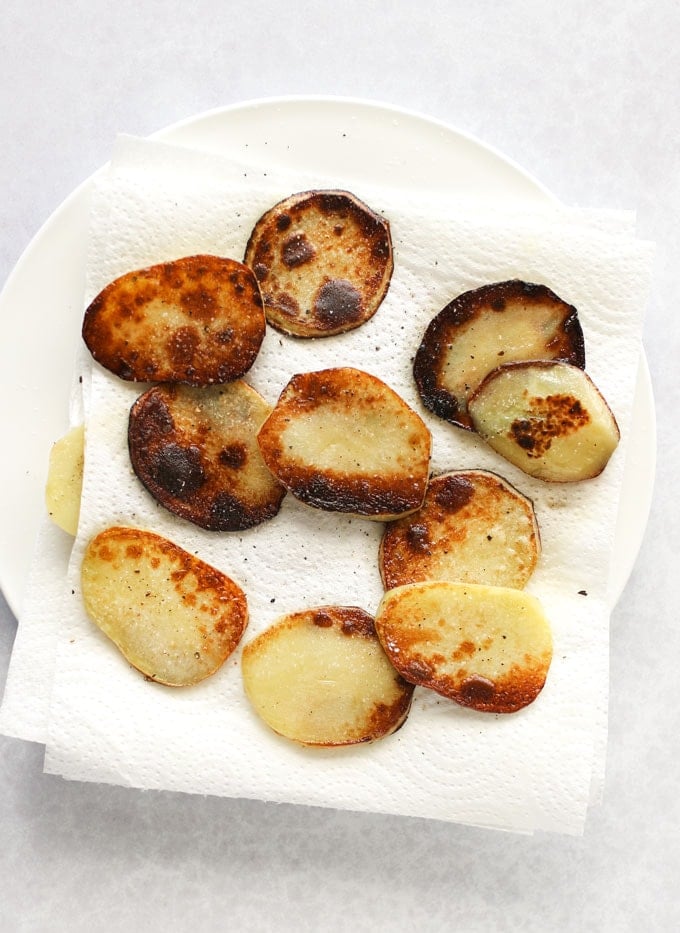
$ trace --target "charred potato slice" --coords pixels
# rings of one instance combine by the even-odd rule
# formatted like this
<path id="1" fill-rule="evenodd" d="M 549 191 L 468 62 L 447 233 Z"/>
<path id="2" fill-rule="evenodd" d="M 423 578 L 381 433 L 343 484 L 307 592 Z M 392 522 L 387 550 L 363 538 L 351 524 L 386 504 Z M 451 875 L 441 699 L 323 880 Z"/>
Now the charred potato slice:
<path id="1" fill-rule="evenodd" d="M 545 286 L 511 280 L 484 286 L 461 294 L 440 311 L 429 324 L 414 360 L 414 377 L 424 405 L 435 414 L 458 427 L 470 430 L 472 426 L 467 404 L 470 395 L 490 371 L 505 362 L 535 359 L 561 359 L 583 368 L 585 364 L 584 340 L 576 308 L 566 303 Z"/>
<path id="2" fill-rule="evenodd" d="M 111 527 L 99 534 L 89 543 L 83 559 L 81 571 L 82 592 L 86 610 L 92 621 L 112 640 L 129 663 L 151 680 L 170 686 L 186 686 L 196 684 L 216 672 L 238 645 L 247 624 L 247 604 L 245 595 L 239 586 L 227 576 L 166 539 L 148 531 L 122 527 Z"/>
<path id="3" fill-rule="evenodd" d="M 130 272 L 114 280 L 94 299 L 85 312 L 82 331 L 83 338 L 94 359 L 125 381 L 178 382 L 193 385 L 224 383 L 240 377 L 253 365 L 265 334 L 265 321 L 259 289 L 251 269 L 234 260 L 207 255 L 196 255 Z"/>
<path id="4" fill-rule="evenodd" d="M 265 463 L 282 484 L 299 500 L 317 508 L 349 513 L 376 520 L 383 520 L 413 511 L 422 504 L 427 485 L 431 440 L 429 432 L 422 420 L 393 390 L 376 377 L 359 370 L 347 367 L 295 375 L 284 389 L 273 411 L 260 430 L 258 440 Z"/>
<path id="5" fill-rule="evenodd" d="M 151 388 L 137 399 L 129 413 L 128 444 L 132 466 L 136 474 L 153 497 L 171 512 L 207 530 L 222 531 L 244 530 L 272 518 L 279 510 L 285 491 L 265 466 L 257 442 L 257 432 L 272 409 L 257 392 L 240 379 L 227 385 L 202 388 L 162 385 Z"/>
<path id="6" fill-rule="evenodd" d="M 389 223 L 348 191 L 316 190 L 296 194 L 275 205 L 260 218 L 253 230 L 246 248 L 244 262 L 253 269 L 261 288 L 267 320 L 280 331 L 300 337 L 317 337 L 330 336 L 356 328 L 373 316 L 386 294 L 393 269 L 392 248 Z"/>
<path id="7" fill-rule="evenodd" d="M 540 537 L 532 502 L 501 477 L 486 471 L 451 471 L 431 479 L 423 506 L 410 516 L 387 525 L 382 537 L 379 556 L 381 576 L 386 589 L 425 580 L 441 580 L 523 588 L 533 572 L 540 552 Z"/>
<path id="8" fill-rule="evenodd" d="M 537 599 L 523 591 L 510 588 L 437 581 L 411 584 L 388 591 L 381 602 L 376 618 L 376 630 L 389 658 L 403 677 L 413 683 L 428 688 L 460 704 L 484 712 L 513 713 L 534 701 L 544 686 L 552 658 L 552 638 L 549 624 Z"/>
<path id="9" fill-rule="evenodd" d="M 601 393 L 583 370 L 563 362 L 534 361 L 503 366 L 490 373 L 469 400 L 469 410 L 475 430 L 499 454 L 531 476 L 550 482 L 576 482 L 597 476 L 605 467 L 618 444 L 620 436 L 616 420 Z"/>
<path id="10" fill-rule="evenodd" d="M 303 745 L 316 746 L 340 746 L 373 741 L 394 732 L 407 717 L 414 688 L 397 673 L 387 658 L 376 635 L 373 618 L 360 608 L 332 606 L 295 613 L 284 617 L 244 647 L 242 655 L 242 672 L 246 693 L 257 714 L 278 734 Z"/>
<path id="11" fill-rule="evenodd" d="M 58 526 L 68 533 L 75 536 L 78 526 L 83 477 L 84 459 L 84 426 L 80 425 L 72 428 L 63 436 L 55 442 L 50 452 L 45 494 L 45 500 L 49 516 Z"/>

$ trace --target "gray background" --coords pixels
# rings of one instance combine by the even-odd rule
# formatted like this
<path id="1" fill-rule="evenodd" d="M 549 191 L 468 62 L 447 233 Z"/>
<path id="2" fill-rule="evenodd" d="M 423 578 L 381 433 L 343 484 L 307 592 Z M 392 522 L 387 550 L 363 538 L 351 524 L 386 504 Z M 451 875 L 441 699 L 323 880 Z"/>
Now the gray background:
<path id="1" fill-rule="evenodd" d="M 674 486 L 679 464 L 676 302 L 680 287 L 680 110 L 680 8 L 673 0 L 563 3 L 432 0 L 426 4 L 345 0 L 342 4 L 196 1 L 186 2 L 4 0 L 0 13 L 0 185 L 0 284 L 4 282 L 36 230 L 72 189 L 108 159 L 117 132 L 144 135 L 206 109 L 263 96 L 327 94 L 375 99 L 423 112 L 480 137 L 525 167 L 568 205 L 638 209 L 639 234 L 659 244 L 654 290 L 644 335 L 656 399 L 660 451 L 654 504 L 637 565 L 612 618 L 610 739 L 604 804 L 591 812 L 583 839 L 541 835 L 531 838 L 425 821 L 72 784 L 42 774 L 41 748 L 0 736 L 0 930 L 263 930 L 610 931 L 679 929 L 678 726 L 677 679 L 680 527 Z M 0 687 L 3 683 L 17 623 L 0 597 Z M 10 437 L 1 455 L 17 455 Z"/>

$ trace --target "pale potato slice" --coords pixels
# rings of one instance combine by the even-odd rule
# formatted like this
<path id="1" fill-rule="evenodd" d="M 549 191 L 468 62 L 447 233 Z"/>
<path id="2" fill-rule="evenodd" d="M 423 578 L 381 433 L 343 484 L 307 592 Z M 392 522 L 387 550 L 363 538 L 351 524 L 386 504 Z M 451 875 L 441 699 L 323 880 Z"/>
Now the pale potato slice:
<path id="1" fill-rule="evenodd" d="M 475 430 L 499 454 L 528 474 L 548 482 L 575 482 L 595 477 L 602 472 L 618 444 L 620 435 L 616 420 L 602 394 L 583 370 L 563 362 L 534 361 L 501 366 L 489 374 L 469 400 L 468 407 Z"/>
<path id="2" fill-rule="evenodd" d="M 50 451 L 48 471 L 45 492 L 45 499 L 49 517 L 63 530 L 74 536 L 77 532 L 80 510 L 84 463 L 84 425 L 73 426 L 63 437 L 55 442 Z"/>
<path id="3" fill-rule="evenodd" d="M 585 364 L 584 340 L 576 308 L 566 303 L 546 286 L 511 280 L 483 286 L 460 295 L 439 312 L 428 326 L 414 361 L 414 376 L 424 405 L 435 414 L 457 426 L 468 430 L 472 427 L 467 405 L 470 395 L 490 371 L 505 362 L 535 359 L 562 359 L 583 368 Z"/>
<path id="4" fill-rule="evenodd" d="M 381 541 L 379 559 L 381 576 L 386 589 L 424 580 L 444 580 L 523 588 L 534 571 L 540 550 L 540 536 L 532 502 L 500 476 L 486 470 L 450 471 L 431 479 L 423 506 L 409 517 L 387 524 Z"/>
<path id="5" fill-rule="evenodd" d="M 351 193 L 338 190 L 315 190 L 297 193 L 276 204 L 259 219 L 250 236 L 243 261 L 253 269 L 261 288 L 267 321 L 282 332 L 301 337 L 327 337 L 357 328 L 375 314 L 387 291 L 393 269 L 392 245 L 388 222 Z"/>
<path id="6" fill-rule="evenodd" d="M 220 531 L 238 531 L 250 528 L 272 518 L 278 511 L 286 491 L 266 467 L 257 444 L 257 432 L 271 411 L 271 406 L 251 387 L 240 379 L 226 385 L 198 388 L 178 385 L 153 387 L 138 398 L 132 407 L 129 418 L 128 441 L 131 463 L 136 474 L 154 498 L 173 513 L 207 530 Z"/>
<path id="7" fill-rule="evenodd" d="M 376 618 L 376 630 L 390 660 L 405 679 L 434 691 L 464 706 L 485 712 L 513 713 L 534 701 L 544 686 L 552 658 L 552 637 L 549 624 L 537 599 L 524 591 L 502 587 L 436 581 L 411 584 L 388 591 L 381 602 Z"/>
<path id="8" fill-rule="evenodd" d="M 402 725 L 408 714 L 414 687 L 397 673 L 386 656 L 376 635 L 373 618 L 361 608 L 330 606 L 286 615 L 243 648 L 242 671 L 245 691 L 256 712 L 276 733 L 303 745 L 316 746 L 340 746 L 373 741 L 392 733 Z"/>
<path id="9" fill-rule="evenodd" d="M 266 324 L 259 287 L 252 270 L 236 260 L 208 255 L 194 255 L 129 272 L 116 279 L 97 295 L 85 312 L 82 330 L 83 339 L 96 361 L 124 380 L 148 382 L 177 382 L 193 385 L 222 384 L 243 376 L 253 364 L 264 337 Z"/>
<path id="10" fill-rule="evenodd" d="M 369 519 L 386 520 L 415 510 L 422 504 L 428 480 L 431 436 L 422 419 L 389 387 L 376 377 L 356 369 L 345 367 L 295 375 L 284 389 L 273 411 L 259 432 L 258 440 L 265 463 L 282 484 L 299 500 L 313 507 L 358 515 Z"/>
<path id="11" fill-rule="evenodd" d="M 170 686 L 194 685 L 216 672 L 238 645 L 247 624 L 247 601 L 243 590 L 229 577 L 157 534 L 136 528 L 111 527 L 98 534 L 88 545 L 81 567 L 82 594 L 88 616 L 115 644 L 130 664 L 151 680 Z"/>

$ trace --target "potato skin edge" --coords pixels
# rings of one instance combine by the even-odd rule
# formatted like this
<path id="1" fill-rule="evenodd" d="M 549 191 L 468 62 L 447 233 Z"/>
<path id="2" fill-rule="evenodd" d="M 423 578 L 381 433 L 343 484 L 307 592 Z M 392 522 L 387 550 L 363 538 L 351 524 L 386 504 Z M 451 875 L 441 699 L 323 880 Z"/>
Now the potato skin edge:
<path id="1" fill-rule="evenodd" d="M 376 377 L 351 367 L 338 368 L 295 374 L 281 392 L 278 402 L 258 433 L 258 442 L 264 461 L 271 472 L 296 499 L 312 507 L 377 521 L 386 521 L 409 514 L 420 507 L 426 494 L 432 445 L 432 439 L 428 428 L 418 414 L 392 389 Z M 341 392 L 357 376 L 368 380 L 372 386 L 377 386 L 400 407 L 407 411 L 414 430 L 421 432 L 427 447 L 426 467 L 419 474 L 397 482 L 394 477 L 385 478 L 373 474 L 370 485 L 364 477 L 349 477 L 339 472 L 326 471 L 322 472 L 313 467 L 293 462 L 283 463 L 284 451 L 281 441 L 282 429 L 290 415 L 317 406 L 320 398 Z"/>
<path id="2" fill-rule="evenodd" d="M 376 269 L 380 271 L 380 285 L 369 298 L 357 320 L 340 322 L 336 325 L 319 321 L 315 323 L 305 322 L 279 312 L 268 292 L 264 280 L 260 282 L 266 318 L 269 325 L 279 332 L 298 339 L 309 339 L 335 336 L 358 328 L 372 318 L 382 303 L 388 291 L 394 269 L 393 248 L 389 221 L 376 212 L 355 195 L 345 189 L 310 189 L 290 195 L 275 204 L 261 215 L 251 231 L 244 253 L 244 263 L 252 268 L 259 280 L 261 273 L 258 273 L 262 251 L 271 253 L 272 242 L 278 242 L 286 227 L 279 227 L 278 222 L 309 209 L 332 212 L 340 206 L 352 216 L 367 238 L 375 238 L 377 228 L 382 232 L 385 242 L 384 255 L 374 257 Z M 329 206 L 325 209 L 321 206 L 325 203 Z"/>
<path id="3" fill-rule="evenodd" d="M 508 714 L 518 712 L 534 702 L 546 684 L 552 660 L 552 634 L 550 634 L 550 650 L 533 659 L 534 663 L 523 666 L 513 665 L 504 678 L 496 678 L 494 682 L 474 673 L 458 683 L 452 677 L 439 675 L 429 662 L 416 658 L 405 660 L 398 641 L 393 641 L 389 632 L 394 626 L 392 620 L 385 621 L 385 607 L 402 593 L 433 587 L 476 589 L 474 584 L 453 584 L 430 581 L 422 583 L 408 584 L 386 592 L 376 614 L 376 631 L 385 651 L 394 667 L 404 679 L 422 688 L 429 689 L 461 706 L 485 713 Z M 479 590 L 507 589 L 483 586 Z"/>
<path id="4" fill-rule="evenodd" d="M 126 382 L 176 382 L 194 386 L 222 384 L 243 376 L 254 363 L 265 335 L 266 323 L 259 286 L 251 269 L 237 260 L 211 255 L 197 254 L 128 271 L 110 282 L 98 293 L 85 310 L 81 331 L 82 338 L 95 361 Z M 187 304 L 183 312 L 186 326 L 170 328 L 164 335 L 163 352 L 158 352 L 160 338 L 157 330 L 145 334 L 144 327 L 148 322 L 139 322 L 132 335 L 137 339 L 121 341 L 116 328 L 130 320 L 152 300 L 162 300 L 175 308 Z M 202 281 L 215 287 L 228 310 L 220 313 L 231 321 L 227 328 L 231 335 L 221 344 L 221 328 L 225 323 L 218 314 L 211 321 L 217 328 L 209 333 L 209 344 L 191 349 L 192 341 L 200 332 L 207 314 L 198 290 L 196 298 L 192 285 Z M 234 338 L 232 301 L 237 301 L 241 318 L 247 312 L 242 328 L 236 336 L 236 346 L 225 349 Z M 225 300 L 224 294 L 230 287 L 235 293 Z"/>
<path id="5" fill-rule="evenodd" d="M 207 502 L 199 489 L 196 494 L 183 497 L 173 494 L 154 478 L 151 464 L 148 458 L 150 448 L 156 445 L 158 436 L 145 437 L 150 433 L 148 412 L 151 404 L 159 402 L 164 405 L 172 421 L 172 403 L 179 387 L 161 384 L 150 388 L 136 399 L 129 412 L 127 441 L 131 465 L 139 481 L 153 498 L 168 511 L 182 519 L 211 532 L 235 532 L 248 530 L 274 518 L 280 510 L 286 491 L 283 486 L 272 492 L 267 500 L 249 508 L 247 503 L 230 495 L 228 488 L 216 489 L 216 496 Z M 232 507 L 221 512 L 213 506 L 221 494 L 234 501 Z M 214 486 L 218 467 L 208 461 L 210 486 Z M 174 437 L 178 433 L 174 424 L 166 432 Z M 253 394 L 257 394 L 253 388 L 244 383 L 244 387 Z M 210 387 L 202 387 L 204 391 L 210 391 Z M 253 431 L 253 438 L 256 443 L 256 435 Z"/>
<path id="6" fill-rule="evenodd" d="M 601 475 L 606 468 L 613 453 L 603 462 L 599 469 L 570 478 L 564 477 L 560 478 L 543 475 L 542 471 L 528 471 L 520 464 L 506 457 L 496 449 L 485 433 L 475 425 L 474 414 L 472 417 L 473 429 L 486 443 L 508 462 L 512 463 L 515 467 L 530 476 L 548 484 L 561 485 L 583 482 L 594 479 Z M 574 366 L 564 360 L 527 360 L 506 363 L 490 371 L 471 395 L 468 401 L 473 404 L 486 387 L 505 372 L 518 371 L 525 369 L 549 369 L 561 366 Z M 583 376 L 599 396 L 611 418 L 617 437 L 617 447 L 621 436 L 620 430 L 616 417 L 609 404 L 588 374 L 582 369 Z"/>
<path id="7" fill-rule="evenodd" d="M 492 302 L 518 298 L 537 303 L 544 301 L 557 302 L 565 308 L 565 317 L 561 329 L 565 350 L 554 357 L 571 363 L 581 369 L 585 368 L 585 343 L 577 309 L 564 301 L 546 286 L 513 279 L 507 281 L 485 285 L 458 295 L 430 321 L 417 351 L 413 366 L 413 374 L 423 405 L 434 414 L 458 428 L 474 432 L 472 421 L 466 409 L 462 410 L 456 397 L 438 383 L 439 361 L 444 343 L 451 340 L 451 332 L 484 310 Z"/>
<path id="8" fill-rule="evenodd" d="M 126 547 L 143 553 L 145 545 L 150 545 L 162 554 L 180 562 L 180 568 L 172 571 L 181 577 L 190 571 L 195 574 L 204 589 L 220 588 L 229 606 L 229 616 L 227 623 L 229 637 L 216 662 L 202 672 L 200 677 L 190 680 L 178 682 L 158 675 L 146 669 L 130 657 L 130 652 L 125 651 L 118 641 L 102 623 L 102 613 L 93 607 L 87 596 L 87 588 L 83 580 L 83 571 L 81 567 L 81 585 L 84 608 L 89 619 L 116 648 L 124 659 L 148 681 L 171 687 L 188 687 L 193 686 L 214 675 L 235 651 L 242 639 L 248 624 L 248 604 L 246 594 L 238 584 L 224 573 L 155 532 L 124 526 L 110 526 L 93 537 L 88 544 L 83 557 L 83 562 L 99 548 L 106 550 L 110 546 L 109 542 L 114 541 L 117 545 L 127 541 Z M 234 604 L 236 604 L 236 621 L 234 621 Z"/>
<path id="9" fill-rule="evenodd" d="M 449 471 L 431 476 L 423 505 L 420 509 L 408 516 L 386 523 L 379 545 L 378 564 L 382 583 L 385 591 L 411 583 L 440 579 L 455 583 L 456 578 L 449 576 L 435 577 L 424 573 L 430 558 L 442 546 L 439 540 L 432 550 L 427 539 L 430 526 L 445 525 L 456 510 L 449 512 L 446 503 L 438 506 L 432 502 L 432 497 L 436 500 L 438 487 L 447 481 L 467 480 L 471 483 L 472 493 L 471 498 L 475 497 L 478 491 L 473 484 L 480 483 L 482 497 L 486 496 L 489 485 L 500 490 L 499 495 L 518 503 L 526 520 L 527 529 L 531 529 L 529 551 L 525 553 L 527 564 L 523 572 L 521 587 L 519 581 L 519 571 L 512 575 L 515 582 L 503 584 L 517 588 L 524 588 L 536 568 L 541 552 L 540 529 L 532 500 L 499 474 L 489 470 L 467 469 Z M 480 579 L 473 580 L 468 576 L 460 581 L 488 584 L 492 581 Z M 450 552 L 456 553 L 456 540 L 449 545 Z M 411 566 L 411 576 L 402 568 Z M 461 510 L 467 505 L 468 501 L 461 503 Z M 413 533 L 418 531 L 422 533 L 420 537 Z M 478 518 L 473 515 L 473 521 L 478 522 Z M 419 553 L 420 548 L 424 553 L 425 557 Z"/>
<path id="10" fill-rule="evenodd" d="M 334 627 L 350 638 L 362 638 L 380 643 L 373 616 L 357 606 L 334 606 L 317 607 L 287 614 L 261 632 L 245 645 L 242 652 L 242 663 L 281 631 L 292 628 L 297 624 L 308 622 L 321 628 Z M 250 696 L 256 715 L 268 729 L 281 738 L 300 747 L 312 749 L 327 749 L 346 748 L 359 745 L 370 744 L 393 735 L 403 727 L 408 717 L 412 704 L 414 685 L 400 674 L 395 667 L 394 674 L 402 693 L 389 708 L 381 709 L 381 718 L 376 719 L 374 727 L 364 735 L 341 742 L 303 740 L 279 730 L 260 714 Z"/>

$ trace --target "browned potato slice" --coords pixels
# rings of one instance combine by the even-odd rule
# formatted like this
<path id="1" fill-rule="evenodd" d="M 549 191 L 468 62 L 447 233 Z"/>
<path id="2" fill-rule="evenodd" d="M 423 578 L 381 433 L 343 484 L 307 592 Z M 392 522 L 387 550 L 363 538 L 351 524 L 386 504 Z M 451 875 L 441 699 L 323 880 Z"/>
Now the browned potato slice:
<path id="1" fill-rule="evenodd" d="M 252 271 L 235 260 L 206 255 L 196 255 L 130 272 L 113 281 L 97 296 L 86 310 L 82 330 L 84 341 L 95 359 L 122 379 L 133 381 L 178 382 L 194 385 L 224 383 L 240 377 L 252 366 L 264 338 L 265 321 L 260 292 Z"/>
<path id="2" fill-rule="evenodd" d="M 522 588 L 533 573 L 540 549 L 539 531 L 532 502 L 499 476 L 485 471 L 452 471 L 431 479 L 423 506 L 414 514 L 386 525 L 380 548 L 380 572 L 386 589 L 424 580 L 444 580 Z"/>
<path id="3" fill-rule="evenodd" d="M 438 581 L 411 584 L 388 591 L 381 602 L 376 619 L 376 631 L 391 661 L 405 679 L 428 688 L 463 705 L 483 712 L 504 713 L 515 712 L 535 700 L 544 685 L 552 657 L 552 638 L 550 628 L 538 600 L 524 591 L 509 588 Z"/>
<path id="4" fill-rule="evenodd" d="M 50 452 L 45 494 L 46 506 L 51 519 L 66 532 L 75 536 L 79 519 L 83 477 L 84 459 L 84 426 L 80 425 L 72 428 L 62 437 L 55 442 Z"/>
<path id="5" fill-rule="evenodd" d="M 279 510 L 285 491 L 265 466 L 257 442 L 257 432 L 272 409 L 257 392 L 240 379 L 227 385 L 202 388 L 182 386 L 156 386 L 144 393 L 133 405 L 130 413 L 128 439 L 131 462 L 136 474 L 154 498 L 173 513 L 207 530 L 226 531 L 244 530 L 273 517 Z"/>
<path id="6" fill-rule="evenodd" d="M 585 364 L 584 340 L 576 308 L 567 304 L 545 286 L 512 280 L 484 286 L 461 294 L 436 315 L 427 328 L 414 362 L 414 375 L 423 403 L 433 413 L 459 427 L 468 429 L 472 427 L 467 407 L 469 396 L 491 370 L 505 362 L 534 359 L 562 359 L 583 368 Z"/>
<path id="7" fill-rule="evenodd" d="M 185 686 L 198 683 L 218 670 L 239 643 L 247 623 L 247 601 L 242 589 L 227 576 L 171 542 L 151 532 L 126 527 L 111 527 L 96 536 L 86 549 L 81 570 L 82 591 L 86 610 L 91 619 L 115 644 L 129 662 L 149 679 L 170 686 Z"/>
<path id="8" fill-rule="evenodd" d="M 244 260 L 254 271 L 262 291 L 267 319 L 273 326 L 286 333 L 303 337 L 329 336 L 356 328 L 373 315 L 387 292 L 393 268 L 392 247 L 388 222 L 347 191 L 320 190 L 298 193 L 277 204 L 263 215 L 254 227 L 247 246 Z"/>
<path id="9" fill-rule="evenodd" d="M 242 670 L 245 690 L 257 714 L 278 734 L 304 745 L 319 746 L 340 746 L 372 741 L 384 737 L 399 728 L 407 717 L 414 687 L 397 674 L 387 658 L 376 635 L 373 618 L 360 608 L 332 606 L 295 613 L 283 618 L 244 647 L 242 657 Z"/>
<path id="10" fill-rule="evenodd" d="M 620 436 L 616 421 L 604 398 L 585 372 L 578 368 L 563 362 L 534 361 L 503 366 L 489 374 L 468 402 L 474 428 L 484 440 L 503 457 L 530 475 L 550 482 L 573 482 L 591 478 L 602 472 L 618 444 Z"/>
<path id="11" fill-rule="evenodd" d="M 284 389 L 273 411 L 259 432 L 258 439 L 266 465 L 292 494 L 309 505 L 328 510 L 351 513 L 371 519 L 383 520 L 413 511 L 422 504 L 427 485 L 431 440 L 429 432 L 422 420 L 396 393 L 378 378 L 362 371 L 346 367 L 295 375 Z"/>

